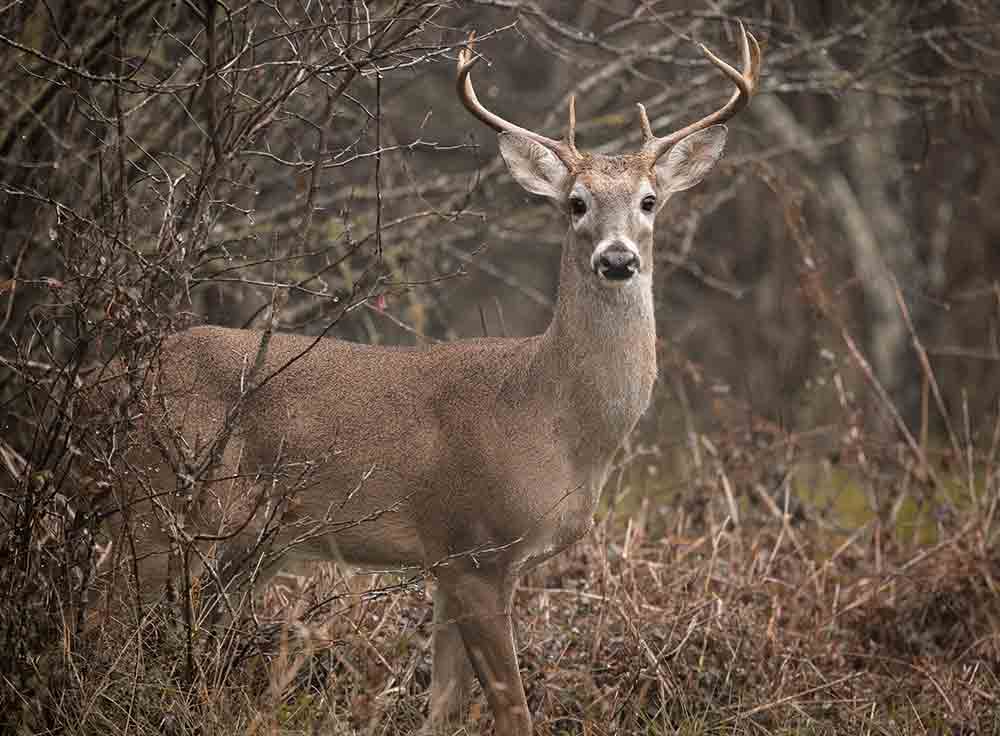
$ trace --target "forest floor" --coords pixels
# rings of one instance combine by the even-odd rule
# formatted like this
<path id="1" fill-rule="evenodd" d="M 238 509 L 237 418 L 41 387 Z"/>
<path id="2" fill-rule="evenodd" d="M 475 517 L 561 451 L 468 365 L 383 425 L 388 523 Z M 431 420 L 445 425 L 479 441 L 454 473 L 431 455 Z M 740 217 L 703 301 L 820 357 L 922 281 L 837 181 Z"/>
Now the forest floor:
<path id="1" fill-rule="evenodd" d="M 996 546 L 999 493 L 988 487 L 975 504 L 956 505 L 917 535 L 901 521 L 873 518 L 846 532 L 813 510 L 790 510 L 788 494 L 729 496 L 741 518 L 734 524 L 722 488 L 706 488 L 706 499 L 680 493 L 666 503 L 642 501 L 608 512 L 588 538 L 525 577 L 516 596 L 517 637 L 522 671 L 537 734 L 959 734 L 1000 735 L 1000 551 Z M 46 722 L 67 733 L 138 734 L 272 733 L 411 734 L 425 721 L 430 673 L 431 603 L 423 579 L 344 574 L 329 566 L 271 587 L 256 614 L 260 621 L 297 618 L 290 627 L 261 627 L 223 647 L 203 629 L 153 617 L 138 629 L 105 629 L 103 639 L 86 652 L 64 652 L 64 685 L 25 707 L 25 727 Z M 492 733 L 492 717 L 478 688 L 462 734 Z"/>

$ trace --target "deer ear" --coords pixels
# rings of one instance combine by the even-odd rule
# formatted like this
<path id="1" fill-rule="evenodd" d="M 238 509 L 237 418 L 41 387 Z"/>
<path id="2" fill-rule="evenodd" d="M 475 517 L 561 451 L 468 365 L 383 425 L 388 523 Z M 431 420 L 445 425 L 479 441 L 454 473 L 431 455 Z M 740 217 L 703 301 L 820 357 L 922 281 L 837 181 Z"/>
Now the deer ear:
<path id="1" fill-rule="evenodd" d="M 665 201 L 669 193 L 686 190 L 698 184 L 715 165 L 722 156 L 728 129 L 723 125 L 713 125 L 703 130 L 690 134 L 671 147 L 665 156 L 661 156 L 655 165 L 655 170 L 658 188 L 661 193 L 661 201 Z"/>
<path id="2" fill-rule="evenodd" d="M 513 178 L 527 191 L 549 198 L 557 198 L 563 196 L 569 171 L 559 158 L 554 153 L 544 146 L 523 136 L 510 133 L 501 133 L 499 137 L 499 145 L 501 153 Z"/>

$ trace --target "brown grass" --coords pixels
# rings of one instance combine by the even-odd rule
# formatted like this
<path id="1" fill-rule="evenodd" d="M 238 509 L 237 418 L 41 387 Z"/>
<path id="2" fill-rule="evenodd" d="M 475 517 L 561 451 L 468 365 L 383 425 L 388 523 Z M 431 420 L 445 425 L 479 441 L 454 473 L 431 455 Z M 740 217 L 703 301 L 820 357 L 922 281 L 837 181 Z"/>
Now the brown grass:
<path id="1" fill-rule="evenodd" d="M 658 504 L 647 500 L 629 513 L 608 513 L 593 535 L 524 580 L 516 600 L 521 664 L 537 734 L 1000 734 L 1000 560 L 993 521 L 998 494 L 991 488 L 992 506 L 938 522 L 932 545 L 903 541 L 914 537 L 874 520 L 850 535 L 835 532 L 811 510 L 795 520 L 772 505 L 736 497 L 743 520 L 736 527 L 722 515 L 729 506 L 721 490 L 705 500 L 679 494 Z M 304 619 L 284 627 L 251 625 L 235 638 L 220 640 L 207 628 L 194 626 L 190 665 L 186 627 L 163 610 L 140 626 L 111 623 L 98 638 L 70 650 L 70 635 L 36 661 L 37 677 L 23 686 L 31 698 L 7 697 L 23 733 L 54 732 L 88 734 L 330 733 L 410 734 L 424 721 L 429 680 L 430 603 L 420 578 L 404 581 L 394 576 L 346 576 L 325 567 L 305 577 L 271 586 L 258 620 Z M 491 715 L 479 693 L 470 709 L 466 734 L 491 732 Z"/>

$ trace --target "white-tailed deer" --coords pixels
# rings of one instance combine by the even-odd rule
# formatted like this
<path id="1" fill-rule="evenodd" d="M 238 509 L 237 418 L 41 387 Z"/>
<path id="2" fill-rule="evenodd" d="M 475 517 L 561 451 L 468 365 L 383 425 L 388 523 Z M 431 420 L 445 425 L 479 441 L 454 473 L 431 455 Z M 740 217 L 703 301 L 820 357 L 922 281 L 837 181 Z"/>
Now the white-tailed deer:
<path id="1" fill-rule="evenodd" d="M 526 190 L 550 199 L 568 220 L 555 311 L 546 332 L 529 338 L 473 339 L 414 349 L 369 346 L 336 340 L 213 327 L 193 328 L 168 339 L 150 379 L 153 389 L 143 422 L 144 450 L 129 491 L 117 490 L 122 528 L 134 531 L 126 546 L 140 562 L 135 568 L 154 585 L 170 574 L 166 561 L 182 536 L 222 580 L 243 554 L 265 555 L 260 549 L 283 550 L 280 560 L 264 556 L 250 565 L 266 573 L 290 558 L 341 561 L 366 566 L 421 566 L 435 576 L 431 722 L 447 722 L 461 714 L 473 673 L 478 676 L 494 714 L 498 735 L 528 735 L 532 730 L 512 635 L 511 609 L 515 583 L 521 573 L 566 548 L 588 532 L 613 456 L 647 407 L 657 372 L 653 294 L 654 217 L 673 193 L 696 185 L 721 157 L 727 129 L 721 124 L 747 105 L 757 86 L 761 60 L 759 45 L 741 26 L 742 70 L 735 69 L 702 46 L 706 55 L 738 89 L 718 111 L 666 137 L 655 137 L 643 106 L 638 107 L 644 142 L 639 152 L 614 156 L 580 153 L 574 145 L 574 105 L 565 139 L 552 140 L 508 122 L 480 105 L 469 75 L 477 60 L 468 46 L 458 57 L 459 98 L 473 115 L 499 133 L 500 150 L 514 179 Z"/>

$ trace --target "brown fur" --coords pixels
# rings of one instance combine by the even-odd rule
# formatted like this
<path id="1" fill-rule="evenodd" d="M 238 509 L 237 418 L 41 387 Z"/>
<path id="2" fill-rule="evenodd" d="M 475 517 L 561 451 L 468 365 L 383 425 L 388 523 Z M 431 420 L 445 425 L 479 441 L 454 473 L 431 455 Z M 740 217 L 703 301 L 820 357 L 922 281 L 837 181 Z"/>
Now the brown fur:
<path id="1" fill-rule="evenodd" d="M 588 532 L 612 457 L 647 405 L 656 373 L 652 300 L 578 281 L 582 271 L 568 242 L 554 319 L 545 334 L 523 339 L 475 339 L 416 349 L 379 347 L 283 334 L 272 335 L 261 377 L 274 375 L 244 400 L 213 482 L 197 485 L 195 500 L 168 495 L 163 507 L 140 501 L 128 507 L 143 563 L 140 570 L 146 589 L 159 590 L 170 575 L 171 529 L 163 509 L 185 507 L 190 531 L 222 537 L 234 533 L 261 504 L 262 489 L 275 501 L 290 496 L 275 548 L 293 545 L 285 558 L 320 559 L 375 566 L 416 565 L 432 571 L 444 590 L 456 590 L 454 605 L 440 599 L 435 612 L 441 628 L 435 662 L 435 696 L 443 713 L 452 712 L 466 690 L 469 667 L 460 661 L 475 644 L 455 630 L 454 619 L 479 614 L 484 607 L 508 622 L 513 582 L 524 570 L 559 552 Z M 180 445 L 196 457 L 219 435 L 259 350 L 261 333 L 203 326 L 176 335 L 165 344 L 143 430 L 148 435 L 137 469 L 153 490 L 174 491 Z M 264 522 L 255 518 L 219 554 L 223 564 L 251 549 Z M 513 650 L 500 664 L 476 667 L 487 681 L 517 679 Z M 518 708 L 524 696 L 518 678 L 508 694 L 491 698 L 496 708 Z M 501 597 L 460 602 L 471 581 L 501 592 Z M 135 501 L 145 482 L 119 492 Z M 511 723 L 523 724 L 527 713 L 511 715 Z M 283 479 L 271 486 L 274 469 Z"/>
<path id="2" fill-rule="evenodd" d="M 150 396 L 131 473 L 114 491 L 122 513 L 115 515 L 120 548 L 138 552 L 140 578 L 154 592 L 173 576 L 174 551 L 193 536 L 223 585 L 249 554 L 258 555 L 264 577 L 293 559 L 342 561 L 365 566 L 418 566 L 436 577 L 432 725 L 460 714 L 473 669 L 480 679 L 495 715 L 498 735 L 529 734 L 531 726 L 512 639 L 511 608 L 516 577 L 587 534 L 614 456 L 648 404 L 657 373 L 652 290 L 653 214 L 639 205 L 654 192 L 665 202 L 671 186 L 691 187 L 707 169 L 686 164 L 654 173 L 642 155 L 611 157 L 585 155 L 574 173 L 538 156 L 533 143 L 518 139 L 508 148 L 518 180 L 550 194 L 562 209 L 571 190 L 586 193 L 591 209 L 587 217 L 573 219 L 563 249 L 558 300 L 546 332 L 530 338 L 465 340 L 423 348 L 388 348 L 286 334 L 271 335 L 259 370 L 254 369 L 262 343 L 261 332 L 210 327 L 193 328 L 167 340 L 149 387 Z M 640 257 L 641 269 L 629 280 L 614 283 L 595 273 L 594 249 L 627 241 Z M 693 143 L 691 157 L 705 154 L 709 167 L 720 154 L 724 131 L 714 130 Z M 218 463 L 204 460 L 214 446 Z M 280 519 L 275 536 L 262 535 Z M 282 557 L 268 557 L 267 550 L 285 550 Z M 193 485 L 177 481 L 197 476 Z"/>

